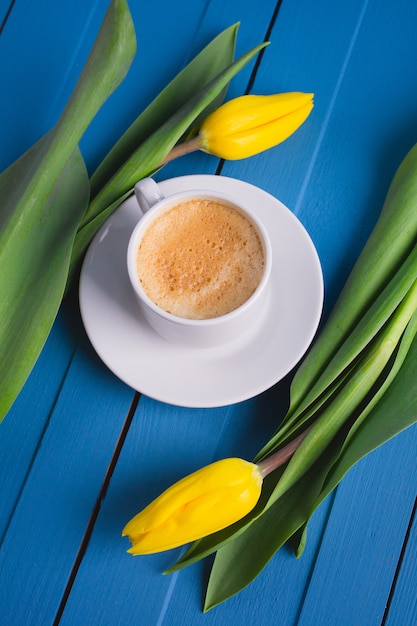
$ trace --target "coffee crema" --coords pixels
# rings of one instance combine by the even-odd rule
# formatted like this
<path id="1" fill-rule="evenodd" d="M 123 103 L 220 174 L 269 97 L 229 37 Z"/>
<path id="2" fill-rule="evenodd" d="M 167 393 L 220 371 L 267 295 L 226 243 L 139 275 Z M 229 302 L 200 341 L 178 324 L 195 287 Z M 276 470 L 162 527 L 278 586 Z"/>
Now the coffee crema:
<path id="1" fill-rule="evenodd" d="M 188 319 L 210 319 L 233 311 L 249 299 L 261 280 L 265 264 L 264 249 L 257 230 L 247 218 L 234 208 L 215 200 L 200 198 L 182 201 L 159 214 L 151 222 L 142 236 L 137 252 L 136 265 L 138 278 L 145 293 L 156 305 L 171 314 Z"/>

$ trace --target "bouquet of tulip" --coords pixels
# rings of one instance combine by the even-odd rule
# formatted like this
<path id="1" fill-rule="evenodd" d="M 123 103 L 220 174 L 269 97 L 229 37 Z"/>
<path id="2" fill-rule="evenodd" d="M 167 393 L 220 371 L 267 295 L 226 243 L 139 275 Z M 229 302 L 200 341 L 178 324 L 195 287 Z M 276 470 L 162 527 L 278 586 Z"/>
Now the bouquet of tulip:
<path id="1" fill-rule="evenodd" d="M 0 194 L 3 202 L 0 217 L 0 374 L 2 389 L 0 400 L 0 421 L 4 418 L 31 371 L 47 338 L 65 293 L 77 273 L 86 248 L 101 225 L 132 191 L 137 181 L 153 174 L 171 160 L 193 150 L 202 150 L 223 158 L 242 158 L 268 148 L 285 139 L 308 117 L 312 107 L 312 96 L 307 94 L 285 94 L 264 97 L 248 96 L 233 101 L 209 116 L 222 103 L 230 80 L 267 45 L 263 42 L 234 61 L 237 25 L 228 28 L 212 41 L 161 93 L 140 115 L 109 152 L 93 174 L 89 177 L 78 143 L 98 110 L 125 77 L 136 51 L 135 32 L 126 0 L 112 0 L 95 43 L 70 99 L 56 125 L 27 152 L 0 175 Z M 263 124 L 263 133 L 255 127 Z"/>
<path id="2" fill-rule="evenodd" d="M 281 546 L 290 540 L 298 557 L 305 546 L 307 525 L 314 511 L 355 463 L 376 448 L 417 421 L 417 394 L 414 387 L 417 376 L 417 144 L 402 162 L 392 182 L 379 219 L 327 321 L 295 375 L 290 388 L 290 408 L 276 432 L 251 463 L 238 459 L 226 459 L 205 467 L 174 485 L 130 521 L 122 532 L 132 541 L 131 554 L 155 552 L 194 541 L 185 553 L 169 571 L 174 571 L 193 563 L 210 554 L 216 553 L 205 600 L 205 610 L 212 608 L 238 592 L 252 581 Z"/>

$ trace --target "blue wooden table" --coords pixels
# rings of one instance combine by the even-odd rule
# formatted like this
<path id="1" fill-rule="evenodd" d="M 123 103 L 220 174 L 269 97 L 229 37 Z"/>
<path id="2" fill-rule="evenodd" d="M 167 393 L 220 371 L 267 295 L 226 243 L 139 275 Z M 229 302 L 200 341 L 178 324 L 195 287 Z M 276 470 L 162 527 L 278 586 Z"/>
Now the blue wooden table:
<path id="1" fill-rule="evenodd" d="M 210 562 L 200 563 L 168 577 L 161 573 L 177 559 L 178 550 L 136 559 L 126 553 L 128 541 L 120 536 L 124 524 L 150 500 L 177 479 L 215 459 L 235 455 L 250 459 L 272 434 L 286 410 L 288 379 L 244 403 L 212 409 L 189 409 L 158 402 L 129 388 L 107 369 L 91 347 L 80 318 L 77 294 L 73 293 L 65 300 L 45 347 L 27 383 L 0 428 L 0 534 L 2 542 L 0 572 L 0 623 L 6 626 L 74 625 L 282 625 L 411 626 L 417 624 L 417 521 L 415 517 L 417 474 L 417 428 L 409 429 L 358 463 L 312 517 L 305 554 L 298 561 L 287 548 L 280 550 L 254 582 L 238 595 L 204 615 L 200 609 Z M 261 187 L 287 205 L 305 226 L 316 246 L 322 265 L 326 292 L 324 317 L 329 311 L 378 216 L 387 188 L 399 163 L 417 139 L 417 4 L 411 0 L 317 0 L 261 0 L 188 0 L 129 1 L 138 37 L 138 53 L 127 78 L 99 113 L 82 142 L 81 148 L 90 170 L 139 112 L 204 45 L 226 27 L 240 20 L 237 54 L 266 39 L 272 42 L 258 62 L 249 64 L 232 82 L 228 96 L 298 90 L 315 93 L 315 109 L 305 125 L 285 143 L 261 155 L 242 161 L 219 163 L 217 159 L 200 154 L 184 157 L 160 171 L 159 178 L 202 173 L 235 177 Z M 62 110 L 89 51 L 107 7 L 107 0 L 73 0 L 69 2 L 0 0 L 0 170 L 4 169 L 51 127 Z"/>

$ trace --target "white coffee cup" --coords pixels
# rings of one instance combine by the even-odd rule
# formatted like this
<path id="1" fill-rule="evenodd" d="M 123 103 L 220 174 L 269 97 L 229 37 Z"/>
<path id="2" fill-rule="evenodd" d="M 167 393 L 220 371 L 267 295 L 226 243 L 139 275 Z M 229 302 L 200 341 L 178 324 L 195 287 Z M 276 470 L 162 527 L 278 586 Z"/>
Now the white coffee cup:
<path id="1" fill-rule="evenodd" d="M 139 208 L 139 220 L 130 237 L 127 254 L 127 266 L 130 282 L 142 313 L 152 328 L 169 341 L 176 342 L 188 347 L 207 348 L 229 343 L 241 337 L 257 326 L 262 318 L 267 303 L 272 261 L 271 244 L 265 228 L 256 215 L 256 207 L 236 200 L 219 191 L 189 190 L 177 193 L 164 197 L 157 183 L 151 177 L 140 181 L 135 187 L 135 195 Z M 169 210 L 179 205 L 191 201 L 214 202 L 230 209 L 244 218 L 254 230 L 261 245 L 263 254 L 263 266 L 257 286 L 245 301 L 234 309 L 220 315 L 203 319 L 194 319 L 169 312 L 157 304 L 144 289 L 139 279 L 137 264 L 138 251 L 144 240 L 145 235 L 160 216 L 166 216 Z"/>

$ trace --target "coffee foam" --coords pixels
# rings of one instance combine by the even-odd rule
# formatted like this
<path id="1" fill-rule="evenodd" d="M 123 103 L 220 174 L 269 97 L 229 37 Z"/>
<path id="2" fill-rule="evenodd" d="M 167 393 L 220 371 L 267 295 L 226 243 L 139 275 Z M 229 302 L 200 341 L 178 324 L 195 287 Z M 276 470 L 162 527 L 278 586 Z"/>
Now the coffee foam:
<path id="1" fill-rule="evenodd" d="M 210 199 L 194 198 L 171 207 L 156 217 L 146 229 L 137 252 L 137 274 L 143 289 L 150 299 L 162 309 L 177 316 L 190 319 L 208 319 L 231 312 L 242 304 L 253 294 L 261 279 L 265 263 L 263 247 L 257 231 L 250 221 L 234 208 Z"/>

